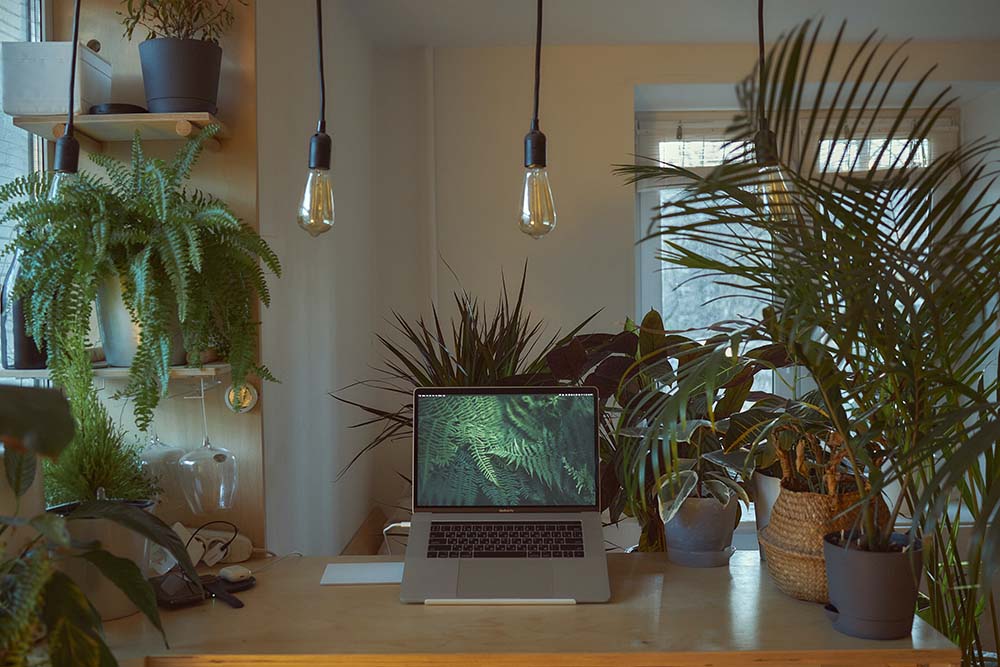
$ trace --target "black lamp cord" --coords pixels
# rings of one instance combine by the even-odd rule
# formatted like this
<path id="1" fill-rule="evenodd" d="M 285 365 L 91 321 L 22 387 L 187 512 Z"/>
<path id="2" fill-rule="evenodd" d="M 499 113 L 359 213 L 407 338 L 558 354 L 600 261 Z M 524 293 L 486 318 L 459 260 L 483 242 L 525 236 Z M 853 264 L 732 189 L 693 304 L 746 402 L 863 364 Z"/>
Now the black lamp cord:
<path id="1" fill-rule="evenodd" d="M 758 130 L 763 131 L 769 129 L 764 109 L 765 107 L 763 98 L 765 86 L 765 47 L 764 24 L 764 0 L 758 0 L 758 10 L 757 14 L 758 28 L 758 69 L 759 81 L 757 97 L 758 106 L 757 110 L 758 114 Z"/>
<path id="2" fill-rule="evenodd" d="M 322 0 L 316 0 L 317 42 L 318 40 L 318 66 L 320 89 L 320 114 L 316 132 L 325 133 L 326 129 L 325 112 L 326 101 L 325 88 L 325 80 L 323 40 Z"/>
<path id="3" fill-rule="evenodd" d="M 534 86 L 534 100 L 533 113 L 531 125 L 531 130 L 537 130 L 539 125 L 538 119 L 539 111 L 540 68 L 542 30 L 543 8 L 543 0 L 537 0 L 536 36 L 535 51 Z"/>
<path id="4" fill-rule="evenodd" d="M 71 65 L 69 81 L 69 87 L 67 117 L 67 121 L 64 136 L 73 137 L 74 133 L 74 98 L 76 75 L 76 69 L 79 35 L 79 29 L 81 6 L 81 0 L 76 0 L 75 4 L 71 48 Z"/>

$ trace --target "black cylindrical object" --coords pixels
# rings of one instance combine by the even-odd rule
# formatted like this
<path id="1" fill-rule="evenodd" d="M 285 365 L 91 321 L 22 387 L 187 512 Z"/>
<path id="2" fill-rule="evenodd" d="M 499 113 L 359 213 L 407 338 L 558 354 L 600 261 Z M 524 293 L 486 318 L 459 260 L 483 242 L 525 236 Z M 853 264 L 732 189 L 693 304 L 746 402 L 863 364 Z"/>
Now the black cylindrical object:
<path id="1" fill-rule="evenodd" d="M 35 343 L 27 331 L 22 301 L 13 299 L 13 291 L 20 267 L 19 254 L 15 253 L 10 267 L 6 275 L 0 294 L 0 365 L 9 370 L 33 370 L 46 368 L 46 355 Z"/>
<path id="2" fill-rule="evenodd" d="M 157 38 L 144 41 L 139 46 L 141 66 L 148 110 L 152 113 L 195 112 L 217 113 L 217 100 L 221 66 L 222 49 L 214 42 L 192 39 Z"/>

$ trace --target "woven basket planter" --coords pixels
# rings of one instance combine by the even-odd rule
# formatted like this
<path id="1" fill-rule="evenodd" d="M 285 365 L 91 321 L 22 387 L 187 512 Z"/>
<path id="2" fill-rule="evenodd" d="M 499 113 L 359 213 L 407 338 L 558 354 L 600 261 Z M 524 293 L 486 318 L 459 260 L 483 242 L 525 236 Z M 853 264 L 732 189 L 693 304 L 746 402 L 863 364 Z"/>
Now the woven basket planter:
<path id="1" fill-rule="evenodd" d="M 767 568 L 779 589 L 794 598 L 825 604 L 828 600 L 828 588 L 824 556 L 823 539 L 827 533 L 850 529 L 854 525 L 860 512 L 860 507 L 838 517 L 843 511 L 858 501 L 860 495 L 857 491 L 839 495 L 830 495 L 790 490 L 783 485 L 771 512 L 769 523 L 758 534 L 759 543 L 765 554 Z"/>

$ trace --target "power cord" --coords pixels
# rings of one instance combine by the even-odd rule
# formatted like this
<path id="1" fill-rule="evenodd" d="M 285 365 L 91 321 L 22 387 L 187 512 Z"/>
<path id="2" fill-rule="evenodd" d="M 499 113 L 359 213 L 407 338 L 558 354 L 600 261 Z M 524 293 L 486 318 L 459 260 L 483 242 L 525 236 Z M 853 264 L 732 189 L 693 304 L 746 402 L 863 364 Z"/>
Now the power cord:
<path id="1" fill-rule="evenodd" d="M 299 552 L 290 552 L 273 560 L 258 568 L 250 570 L 253 575 L 263 572 L 290 558 L 302 558 L 303 554 Z M 272 551 L 272 555 L 274 555 Z"/>
<path id="2" fill-rule="evenodd" d="M 185 551 L 201 531 L 206 528 L 213 525 L 223 525 L 233 529 L 233 534 L 230 539 L 219 547 L 219 560 L 225 557 L 228 553 L 229 548 L 240 534 L 237 526 L 231 522 L 223 520 L 214 520 L 204 523 L 195 529 L 185 544 Z"/>
<path id="3" fill-rule="evenodd" d="M 389 555 L 392 555 L 391 546 L 390 542 L 388 541 L 389 531 L 395 528 L 404 528 L 409 530 L 411 526 L 411 521 L 401 521 L 389 524 L 383 528 L 383 541 Z"/>

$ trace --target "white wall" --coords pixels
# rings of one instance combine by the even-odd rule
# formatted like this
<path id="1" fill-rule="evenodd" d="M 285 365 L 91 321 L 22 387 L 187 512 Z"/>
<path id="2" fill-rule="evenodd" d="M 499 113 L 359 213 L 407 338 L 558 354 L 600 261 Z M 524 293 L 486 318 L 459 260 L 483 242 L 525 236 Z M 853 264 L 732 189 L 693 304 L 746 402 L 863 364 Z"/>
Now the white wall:
<path id="1" fill-rule="evenodd" d="M 338 0 L 324 0 L 328 131 L 334 139 L 336 227 L 316 240 L 296 226 L 294 215 L 306 176 L 308 139 L 315 130 L 318 101 L 314 7 L 312 2 L 263 0 L 257 6 L 259 175 L 260 230 L 282 259 L 285 275 L 272 283 L 272 307 L 262 314 L 262 356 L 282 383 L 267 392 L 263 415 L 267 546 L 278 553 L 294 550 L 315 554 L 336 554 L 341 550 L 368 512 L 372 495 L 372 461 L 364 459 L 336 484 L 335 475 L 362 444 L 365 433 L 347 429 L 357 415 L 326 394 L 363 376 L 371 359 L 376 287 L 375 231 L 372 210 L 372 181 L 374 165 L 374 100 L 372 51 L 347 4 Z"/>

